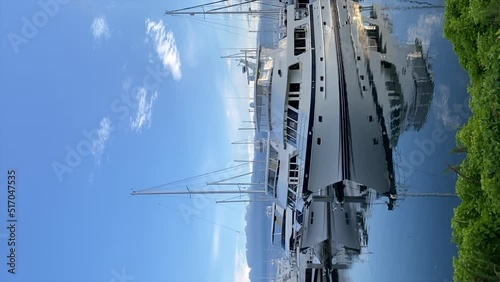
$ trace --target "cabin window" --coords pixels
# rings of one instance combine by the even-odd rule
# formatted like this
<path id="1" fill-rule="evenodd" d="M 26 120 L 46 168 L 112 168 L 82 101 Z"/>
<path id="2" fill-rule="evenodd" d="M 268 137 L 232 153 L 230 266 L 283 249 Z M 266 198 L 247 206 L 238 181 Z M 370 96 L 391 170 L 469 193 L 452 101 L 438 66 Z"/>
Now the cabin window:
<path id="1" fill-rule="evenodd" d="M 400 103 L 399 99 L 391 99 L 389 100 L 390 102 L 390 107 L 394 108 L 395 107 L 399 106 L 400 104 Z"/>
<path id="2" fill-rule="evenodd" d="M 391 81 L 386 81 L 385 84 L 386 90 L 391 91 L 395 90 L 395 86 L 396 86 L 395 82 Z"/>
<path id="3" fill-rule="evenodd" d="M 297 109 L 290 105 L 290 102 L 298 107 L 298 101 L 289 101 L 289 106 L 287 110 L 287 117 L 286 124 L 285 137 L 286 141 L 293 145 L 297 145 L 297 140 L 298 120 L 298 116 Z"/>
<path id="4" fill-rule="evenodd" d="M 289 70 L 299 70 L 300 68 L 300 64 L 298 63 L 296 63 L 292 65 L 289 67 Z"/>
<path id="5" fill-rule="evenodd" d="M 279 174 L 280 162 L 277 158 L 278 158 L 278 152 L 272 147 L 270 147 L 269 164 L 268 173 L 267 184 L 268 194 L 274 197 L 276 196 L 276 189 L 275 189 Z"/>
<path id="6" fill-rule="evenodd" d="M 300 92 L 300 83 L 290 83 L 289 86 L 289 92 Z"/>
<path id="7" fill-rule="evenodd" d="M 305 281 L 312 281 L 312 270 L 311 268 L 307 268 L 305 274 Z"/>
<path id="8" fill-rule="evenodd" d="M 309 0 L 298 0 L 297 3 L 298 1 L 298 5 L 299 9 L 305 9 L 307 8 L 309 4 Z"/>
<path id="9" fill-rule="evenodd" d="M 400 109 L 396 109 L 392 111 L 391 114 L 391 119 L 394 119 L 399 118 L 400 114 Z"/>
<path id="10" fill-rule="evenodd" d="M 289 107 L 287 111 L 287 117 L 297 122 L 298 120 L 298 116 L 297 109 L 293 108 L 291 108 Z"/>
<path id="11" fill-rule="evenodd" d="M 299 183 L 298 175 L 299 177 L 299 170 L 296 156 L 290 158 L 289 169 L 289 181 L 288 179 L 289 185 L 289 189 L 291 189 L 295 192 L 296 192 L 298 181 Z"/>
<path id="12" fill-rule="evenodd" d="M 287 119 L 287 127 L 289 127 L 296 131 L 297 129 L 297 123 L 296 121 L 291 119 Z"/>
<path id="13" fill-rule="evenodd" d="M 299 108 L 299 101 L 295 100 L 289 100 L 288 103 L 289 107 L 291 107 L 296 110 L 300 109 Z"/>
<path id="14" fill-rule="evenodd" d="M 292 206 L 290 207 L 294 207 L 295 205 L 296 198 L 296 194 L 292 191 L 289 188 L 287 195 L 287 205 Z"/>
<path id="15" fill-rule="evenodd" d="M 294 55 L 299 55 L 305 52 L 306 50 L 306 28 L 301 26 L 302 27 L 299 27 L 295 28 L 294 35 Z"/>
<path id="16" fill-rule="evenodd" d="M 292 136 L 295 140 L 297 137 L 297 132 L 294 130 L 288 127 L 287 128 L 287 135 Z"/>
<path id="17" fill-rule="evenodd" d="M 391 63 L 385 61 L 381 61 L 381 64 L 382 68 L 391 68 Z"/>
<path id="18" fill-rule="evenodd" d="M 305 39 L 306 35 L 305 31 L 295 31 L 295 38 L 298 39 Z"/>

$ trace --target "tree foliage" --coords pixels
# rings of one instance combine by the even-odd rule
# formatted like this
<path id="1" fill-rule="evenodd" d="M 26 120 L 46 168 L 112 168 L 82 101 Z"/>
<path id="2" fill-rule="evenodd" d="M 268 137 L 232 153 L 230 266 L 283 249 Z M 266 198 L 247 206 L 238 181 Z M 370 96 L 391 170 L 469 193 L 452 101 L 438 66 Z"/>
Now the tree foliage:
<path id="1" fill-rule="evenodd" d="M 469 91 L 471 96 L 470 105 L 473 115 L 457 135 L 457 142 L 460 146 L 458 152 L 467 154 L 459 168 L 456 190 L 462 202 L 456 209 L 452 220 L 453 238 L 458 247 L 458 255 L 453 261 L 455 270 L 454 277 L 455 281 L 500 281 L 500 88 L 500 0 L 446 0 L 445 25 L 444 29 L 446 37 L 451 40 L 462 65 L 469 73 L 471 80 Z"/>

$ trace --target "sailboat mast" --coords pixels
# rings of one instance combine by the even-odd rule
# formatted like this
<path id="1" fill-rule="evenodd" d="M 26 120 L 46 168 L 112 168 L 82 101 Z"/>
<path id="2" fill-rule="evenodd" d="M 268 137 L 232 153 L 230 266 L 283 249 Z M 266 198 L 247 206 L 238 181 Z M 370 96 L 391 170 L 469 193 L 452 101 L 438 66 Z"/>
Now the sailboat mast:
<path id="1" fill-rule="evenodd" d="M 278 12 L 275 10 L 253 10 L 249 9 L 248 11 L 221 11 L 221 10 L 237 6 L 241 6 L 245 4 L 249 4 L 258 0 L 250 0 L 235 4 L 233 4 L 223 7 L 219 7 L 208 10 L 205 10 L 204 8 L 211 5 L 220 3 L 228 1 L 226 0 L 217 1 L 208 3 L 175 10 L 168 10 L 164 13 L 167 15 L 197 15 L 201 14 L 205 15 L 212 14 L 273 14 Z M 196 8 L 202 8 L 202 11 L 192 11 Z"/>
<path id="2" fill-rule="evenodd" d="M 192 191 L 186 190 L 188 191 L 134 191 L 130 194 L 133 195 L 175 195 L 190 194 L 188 195 L 197 194 L 254 194 L 265 193 L 265 190 L 226 190 L 204 191 Z"/>

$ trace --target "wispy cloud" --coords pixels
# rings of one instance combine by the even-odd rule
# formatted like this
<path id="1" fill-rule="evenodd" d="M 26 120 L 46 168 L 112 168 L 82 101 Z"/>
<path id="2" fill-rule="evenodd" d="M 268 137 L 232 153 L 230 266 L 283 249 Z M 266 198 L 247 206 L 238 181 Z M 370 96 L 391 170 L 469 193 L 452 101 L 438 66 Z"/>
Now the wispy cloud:
<path id="1" fill-rule="evenodd" d="M 441 30 L 437 27 L 441 27 L 443 20 L 442 14 L 424 14 L 426 15 L 421 15 L 416 25 L 411 25 L 408 29 L 407 33 L 408 35 L 408 42 L 414 42 L 416 38 L 421 39 L 423 47 L 428 47 L 430 44 L 431 38 L 433 34 L 436 30 Z"/>
<path id="2" fill-rule="evenodd" d="M 129 91 L 131 87 L 132 81 L 130 78 L 128 78 L 123 81 L 122 82 L 122 89 L 127 92 Z"/>
<path id="3" fill-rule="evenodd" d="M 149 128 L 151 121 L 153 105 L 157 97 L 157 90 L 152 95 L 148 95 L 146 88 L 142 87 L 137 92 L 136 98 L 138 103 L 137 110 L 135 117 L 131 118 L 131 122 L 130 125 L 132 129 L 137 132 L 141 131 L 143 127 Z"/>
<path id="4" fill-rule="evenodd" d="M 95 40 L 96 41 L 100 41 L 101 39 L 108 40 L 111 36 L 112 31 L 111 30 L 107 21 L 104 17 L 100 16 L 102 17 L 96 17 L 90 27 L 91 27 L 91 31 Z"/>
<path id="5" fill-rule="evenodd" d="M 433 106 L 434 111 L 438 119 L 444 126 L 453 128 L 457 128 L 460 123 L 460 116 L 456 115 L 451 109 L 449 105 L 450 92 L 450 88 L 445 85 L 438 85 L 438 93 L 437 98 Z"/>
<path id="6" fill-rule="evenodd" d="M 215 225 L 213 231 L 212 242 L 211 247 L 212 245 L 212 262 L 216 261 L 219 257 L 221 241 L 221 226 L 219 225 Z M 216 209 L 214 217 L 214 222 L 220 223 L 225 221 L 225 214 L 223 209 Z"/>
<path id="7" fill-rule="evenodd" d="M 105 117 L 100 121 L 100 125 L 98 129 L 97 130 L 97 134 L 94 135 L 94 139 L 92 141 L 92 154 L 95 160 L 97 165 L 100 165 L 102 156 L 107 143 L 110 137 L 110 135 L 112 131 L 112 126 L 111 121 L 109 118 Z"/>
<path id="8" fill-rule="evenodd" d="M 219 226 L 215 226 L 213 231 L 212 248 L 212 258 L 213 260 L 217 259 L 219 254 L 220 240 L 220 228 Z"/>
<path id="9" fill-rule="evenodd" d="M 180 80 L 182 76 L 181 69 L 181 64 L 180 57 L 175 40 L 174 35 L 171 31 L 167 30 L 162 20 L 160 20 L 157 22 L 152 21 L 148 18 L 146 21 L 146 33 L 153 41 L 156 52 L 158 57 L 161 61 L 164 68 L 170 72 L 175 80 Z"/>
<path id="10" fill-rule="evenodd" d="M 234 277 L 233 281 L 240 282 L 250 282 L 249 274 L 251 269 L 248 265 L 246 256 L 245 251 L 239 248 L 236 248 L 234 258 L 235 266 L 234 273 Z"/>

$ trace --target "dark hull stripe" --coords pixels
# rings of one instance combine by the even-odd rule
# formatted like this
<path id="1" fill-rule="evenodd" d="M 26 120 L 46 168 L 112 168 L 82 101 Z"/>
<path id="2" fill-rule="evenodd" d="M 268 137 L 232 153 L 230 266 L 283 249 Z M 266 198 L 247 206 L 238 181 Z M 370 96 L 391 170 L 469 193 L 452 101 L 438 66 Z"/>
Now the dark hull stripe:
<path id="1" fill-rule="evenodd" d="M 304 180 L 302 189 L 304 193 L 307 193 L 309 184 L 309 177 L 312 148 L 313 131 L 313 127 L 315 118 L 315 99 L 316 91 L 315 93 L 316 81 L 315 83 L 316 75 L 316 63 L 315 42 L 314 25 L 313 17 L 314 19 L 313 9 L 312 5 L 309 5 L 309 10 L 311 37 L 311 62 L 312 66 L 311 75 L 311 96 L 308 129 L 307 145 L 306 150 L 304 169 Z"/>

